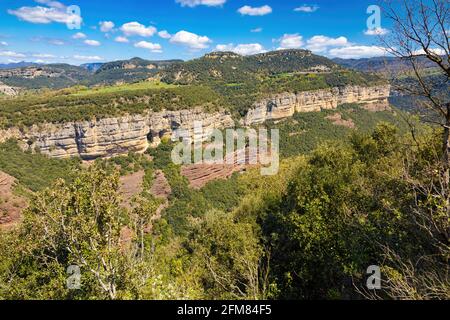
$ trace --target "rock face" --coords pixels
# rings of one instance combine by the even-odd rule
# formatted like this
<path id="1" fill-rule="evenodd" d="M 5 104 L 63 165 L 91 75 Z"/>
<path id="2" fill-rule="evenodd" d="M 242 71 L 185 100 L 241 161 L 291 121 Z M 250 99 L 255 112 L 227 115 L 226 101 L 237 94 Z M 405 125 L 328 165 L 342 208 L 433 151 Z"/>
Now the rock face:
<path id="1" fill-rule="evenodd" d="M 385 110 L 389 108 L 388 100 L 390 93 L 390 86 L 363 87 L 357 86 L 346 87 L 304 92 L 279 94 L 256 103 L 252 109 L 248 113 L 243 121 L 244 125 L 248 126 L 262 123 L 268 120 L 273 120 L 285 118 L 293 116 L 295 112 L 318 112 L 322 110 L 327 110 L 336 109 L 338 105 L 349 103 L 363 103 L 367 109 Z"/>
<path id="2" fill-rule="evenodd" d="M 8 86 L 1 82 L 0 83 L 0 93 L 10 96 L 16 96 L 18 94 L 18 90 L 15 88 Z"/>
<path id="3" fill-rule="evenodd" d="M 43 153 L 55 158 L 63 158 L 78 156 L 85 160 L 89 160 L 101 157 L 107 157 L 134 152 L 145 152 L 149 146 L 157 146 L 163 137 L 170 135 L 176 129 L 181 128 L 193 131 L 195 121 L 202 121 L 204 132 L 214 128 L 224 128 L 233 127 L 235 123 L 229 114 L 223 111 L 210 114 L 204 112 L 199 108 L 189 110 L 152 112 L 142 115 L 131 115 L 127 116 L 61 124 L 44 124 L 28 128 L 22 131 L 17 128 L 13 128 L 6 130 L 0 130 L 0 143 L 10 138 L 18 139 L 27 148 L 38 149 Z M 290 117 L 296 112 L 315 112 L 323 110 L 336 109 L 338 105 L 346 103 L 361 103 L 369 110 L 376 111 L 389 109 L 388 99 L 390 91 L 390 86 L 366 87 L 353 86 L 305 92 L 280 94 L 256 103 L 241 123 L 246 126 L 262 123 L 268 120 L 280 119 Z"/>
<path id="4" fill-rule="evenodd" d="M 162 137 L 170 134 L 174 129 L 181 128 L 192 130 L 195 121 L 202 121 L 204 128 L 222 128 L 235 126 L 231 116 L 223 112 L 219 112 L 211 114 L 207 114 L 198 109 L 180 111 L 167 111 L 156 113 L 150 112 L 145 115 L 134 115 L 80 122 L 71 122 L 60 125 L 52 124 L 46 124 L 29 128 L 22 132 L 15 128 L 0 131 L 0 142 L 4 141 L 9 138 L 15 138 L 22 142 L 25 146 L 34 149 L 38 149 L 43 153 L 56 158 L 63 158 L 78 156 L 85 160 L 91 160 L 97 158 L 125 154 L 131 151 L 138 152 L 144 152 L 152 143 L 157 145 Z"/>

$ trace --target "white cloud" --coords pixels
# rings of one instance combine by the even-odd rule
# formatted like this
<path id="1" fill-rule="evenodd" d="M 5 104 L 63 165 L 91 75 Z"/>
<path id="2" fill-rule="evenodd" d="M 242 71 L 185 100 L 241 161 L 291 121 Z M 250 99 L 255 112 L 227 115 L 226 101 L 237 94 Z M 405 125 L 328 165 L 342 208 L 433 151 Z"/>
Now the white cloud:
<path id="1" fill-rule="evenodd" d="M 158 33 L 159 37 L 163 38 L 164 39 L 170 39 L 171 37 L 171 36 L 168 31 L 164 30 L 163 30 L 159 32 Z"/>
<path id="2" fill-rule="evenodd" d="M 365 35 L 374 36 L 380 36 L 385 35 L 390 32 L 388 31 L 390 30 L 381 27 L 377 27 L 379 28 L 369 29 L 364 32 Z"/>
<path id="3" fill-rule="evenodd" d="M 192 49 L 205 49 L 209 47 L 209 43 L 213 42 L 206 36 L 200 36 L 196 34 L 186 31 L 183 30 L 178 32 L 171 38 L 170 42 L 172 43 L 186 46 Z"/>
<path id="4" fill-rule="evenodd" d="M 160 44 L 148 42 L 146 41 L 141 41 L 137 43 L 134 46 L 137 48 L 147 49 L 154 53 L 160 53 L 162 52 L 162 48 Z"/>
<path id="5" fill-rule="evenodd" d="M 73 39 L 83 39 L 87 38 L 86 34 L 82 33 L 83 32 L 79 32 L 72 36 Z"/>
<path id="6" fill-rule="evenodd" d="M 32 56 L 36 58 L 45 59 L 49 59 L 56 58 L 56 56 L 51 54 L 44 54 L 41 53 L 37 54 L 33 54 Z"/>
<path id="7" fill-rule="evenodd" d="M 15 52 L 13 51 L 0 51 L 0 56 L 2 57 L 19 58 L 25 58 L 26 56 L 24 54 Z"/>
<path id="8" fill-rule="evenodd" d="M 299 12 L 312 13 L 317 11 L 320 7 L 316 5 L 304 5 L 299 7 L 298 7 L 294 9 L 294 11 Z"/>
<path id="9" fill-rule="evenodd" d="M 66 44 L 63 40 L 59 39 L 48 39 L 48 43 L 54 45 L 58 46 L 62 46 Z"/>
<path id="10" fill-rule="evenodd" d="M 50 6 L 48 7 L 39 6 L 31 7 L 21 7 L 15 10 L 8 10 L 8 13 L 17 17 L 21 20 L 33 23 L 40 24 L 48 24 L 54 22 L 68 24 L 81 25 L 82 21 L 82 17 L 75 14 L 71 14 L 66 12 L 66 7 L 58 2 L 52 1 L 41 0 L 36 2 Z"/>
<path id="11" fill-rule="evenodd" d="M 115 24 L 113 22 L 109 21 L 103 21 L 99 23 L 100 27 L 100 31 L 104 33 L 110 32 L 115 26 Z"/>
<path id="12" fill-rule="evenodd" d="M 370 57 L 383 56 L 387 54 L 387 52 L 385 48 L 377 46 L 347 46 L 349 47 L 338 48 L 334 48 L 329 51 L 329 56 L 333 57 L 337 57 L 347 59 L 370 58 Z"/>
<path id="13" fill-rule="evenodd" d="M 240 44 L 236 46 L 232 44 L 220 44 L 216 46 L 216 51 L 229 51 L 234 52 L 241 55 L 252 55 L 260 53 L 267 52 L 266 51 L 262 45 L 258 43 L 255 43 L 251 44 Z"/>
<path id="14" fill-rule="evenodd" d="M 303 37 L 298 34 L 284 34 L 283 37 L 277 40 L 280 44 L 279 48 L 277 49 L 296 49 L 300 48 L 304 45 L 303 38 Z"/>
<path id="15" fill-rule="evenodd" d="M 442 56 L 446 55 L 446 51 L 444 49 L 440 48 L 431 48 L 429 51 L 435 54 Z M 426 52 L 422 49 L 418 50 L 417 50 L 412 54 L 417 55 L 424 55 L 425 53 Z"/>
<path id="16" fill-rule="evenodd" d="M 4 41 L 0 41 L 0 46 L 8 46 L 8 43 Z"/>
<path id="17" fill-rule="evenodd" d="M 249 30 L 253 33 L 259 33 L 263 31 L 263 28 L 257 28 Z"/>
<path id="18" fill-rule="evenodd" d="M 317 53 L 323 53 L 327 51 L 330 47 L 343 47 L 352 45 L 348 42 L 348 41 L 346 37 L 331 38 L 326 36 L 321 35 L 317 35 L 307 40 L 307 44 L 306 48 L 311 51 Z"/>
<path id="19" fill-rule="evenodd" d="M 86 40 L 83 42 L 87 45 L 92 46 L 99 46 L 102 44 L 99 41 L 95 40 L 88 40 L 90 39 Z"/>
<path id="20" fill-rule="evenodd" d="M 103 60 L 103 58 L 99 56 L 90 56 L 78 55 L 74 55 L 73 58 L 77 60 L 84 61 L 99 61 Z"/>
<path id="21" fill-rule="evenodd" d="M 176 4 L 177 3 L 181 4 L 181 6 L 195 7 L 201 5 L 212 7 L 217 6 L 221 6 L 226 3 L 227 0 L 176 0 Z"/>
<path id="22" fill-rule="evenodd" d="M 35 2 L 46 5 L 47 6 L 60 9 L 65 9 L 65 5 L 57 1 L 47 0 L 35 0 Z"/>
<path id="23" fill-rule="evenodd" d="M 137 22 L 131 22 L 124 24 L 120 29 L 125 35 L 126 36 L 133 36 L 150 37 L 154 35 L 157 31 L 157 29 L 156 28 L 152 26 L 146 27 L 143 25 Z"/>
<path id="24" fill-rule="evenodd" d="M 259 7 L 252 7 L 247 5 L 242 7 L 237 11 L 242 15 L 257 16 L 263 16 L 272 13 L 272 9 L 270 6 L 266 5 Z"/>
<path id="25" fill-rule="evenodd" d="M 115 42 L 124 43 L 129 43 L 129 42 L 128 38 L 127 38 L 123 36 L 117 36 L 114 40 Z"/>

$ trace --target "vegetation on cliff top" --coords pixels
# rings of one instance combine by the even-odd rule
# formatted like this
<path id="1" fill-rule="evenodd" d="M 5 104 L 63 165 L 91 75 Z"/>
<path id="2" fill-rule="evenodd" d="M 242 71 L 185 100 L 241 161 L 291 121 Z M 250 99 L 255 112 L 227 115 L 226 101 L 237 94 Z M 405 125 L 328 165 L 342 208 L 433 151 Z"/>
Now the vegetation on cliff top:
<path id="1" fill-rule="evenodd" d="M 133 73 L 151 67 L 152 72 L 158 71 L 162 82 L 155 80 L 110 86 L 88 88 L 79 86 L 90 82 L 77 82 L 78 86 L 57 91 L 46 91 L 36 94 L 23 95 L 13 99 L 3 99 L 0 114 L 0 127 L 25 126 L 46 122 L 59 123 L 61 122 L 118 116 L 125 114 L 138 114 L 150 111 L 189 109 L 195 107 L 202 107 L 207 111 L 223 108 L 237 116 L 243 116 L 257 100 L 278 93 L 307 91 L 352 85 L 371 86 L 385 83 L 377 76 L 363 73 L 342 68 L 330 60 L 303 50 L 285 50 L 245 57 L 230 53 L 212 53 L 202 58 L 186 62 L 169 61 L 154 62 L 137 59 L 105 64 L 95 73 L 95 77 L 101 77 L 105 72 L 121 74 L 125 71 Z M 63 75 L 73 70 L 65 66 L 60 66 Z M 133 82 L 126 79 L 121 82 Z"/>

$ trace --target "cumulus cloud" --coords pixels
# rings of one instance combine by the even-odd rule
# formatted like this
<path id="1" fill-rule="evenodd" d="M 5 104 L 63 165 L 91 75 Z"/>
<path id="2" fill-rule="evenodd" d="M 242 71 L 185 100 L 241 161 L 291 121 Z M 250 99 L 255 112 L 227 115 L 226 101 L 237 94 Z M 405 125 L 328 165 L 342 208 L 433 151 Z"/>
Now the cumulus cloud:
<path id="1" fill-rule="evenodd" d="M 99 46 L 102 44 L 99 41 L 95 40 L 88 40 L 90 39 L 86 40 L 83 42 L 87 45 L 92 46 Z"/>
<path id="2" fill-rule="evenodd" d="M 209 43 L 213 42 L 206 36 L 200 36 L 196 34 L 186 31 L 183 30 L 178 32 L 171 38 L 170 42 L 176 44 L 183 45 L 195 50 L 200 49 L 205 49 L 209 47 Z"/>
<path id="3" fill-rule="evenodd" d="M 216 46 L 216 51 L 229 51 L 234 52 L 241 55 L 252 55 L 260 53 L 267 52 L 266 51 L 262 45 L 258 43 L 255 43 L 251 44 L 240 44 L 235 46 L 232 44 L 220 44 Z"/>
<path id="4" fill-rule="evenodd" d="M 351 45 L 348 41 L 346 37 L 331 38 L 326 36 L 321 35 L 317 35 L 307 40 L 307 44 L 306 48 L 311 51 L 317 53 L 322 53 L 326 52 L 329 48 L 336 47 L 340 47 L 349 46 Z"/>
<path id="5" fill-rule="evenodd" d="M 0 55 L 1 57 L 18 58 L 25 58 L 26 56 L 24 54 L 15 52 L 13 51 L 0 51 Z"/>
<path id="6" fill-rule="evenodd" d="M 103 60 L 103 58 L 99 56 L 92 56 L 78 55 L 74 55 L 73 58 L 77 60 L 84 61 L 99 61 Z"/>
<path id="7" fill-rule="evenodd" d="M 103 21 L 99 23 L 100 27 L 100 31 L 104 33 L 110 32 L 115 26 L 115 24 L 111 21 Z"/>
<path id="8" fill-rule="evenodd" d="M 281 38 L 277 40 L 280 44 L 278 49 L 296 49 L 300 48 L 304 45 L 303 38 L 303 37 L 298 34 L 284 34 Z"/>
<path id="9" fill-rule="evenodd" d="M 141 41 L 133 45 L 137 48 L 147 49 L 154 53 L 160 53 L 162 52 L 162 48 L 160 44 L 148 42 L 146 41 Z"/>
<path id="10" fill-rule="evenodd" d="M 299 12 L 312 13 L 317 11 L 320 7 L 316 5 L 306 5 L 305 3 L 305 5 L 295 8 L 294 11 Z"/>
<path id="11" fill-rule="evenodd" d="M 41 0 L 36 0 L 37 3 L 44 5 L 47 7 L 39 6 L 32 7 L 24 6 L 19 8 L 15 10 L 8 10 L 8 13 L 17 17 L 21 20 L 37 24 L 48 24 L 53 22 L 60 23 L 68 24 L 81 25 L 82 21 L 82 17 L 77 15 L 66 12 L 66 6 L 57 1 Z"/>
<path id="12" fill-rule="evenodd" d="M 135 36 L 148 37 L 152 37 L 157 31 L 156 27 L 150 26 L 147 27 L 137 22 L 131 22 L 124 24 L 120 29 L 124 34 L 126 36 Z"/>
<path id="13" fill-rule="evenodd" d="M 118 36 L 113 40 L 116 42 L 123 43 L 127 43 L 129 42 L 128 38 L 127 38 L 123 36 Z"/>
<path id="14" fill-rule="evenodd" d="M 259 7 L 252 7 L 247 5 L 242 7 L 237 11 L 242 15 L 257 16 L 263 16 L 272 13 L 272 9 L 270 6 L 266 5 Z"/>
<path id="15" fill-rule="evenodd" d="M 390 32 L 388 31 L 390 30 L 381 27 L 377 27 L 379 28 L 369 29 L 364 32 L 365 35 L 372 36 L 380 36 L 385 35 Z"/>
<path id="16" fill-rule="evenodd" d="M 168 31 L 164 30 L 163 30 L 159 32 L 158 33 L 159 37 L 163 38 L 164 39 L 170 39 L 171 37 L 171 36 Z"/>
<path id="17" fill-rule="evenodd" d="M 86 34 L 82 33 L 83 32 L 79 32 L 75 34 L 71 37 L 74 39 L 83 39 L 87 38 Z"/>
<path id="18" fill-rule="evenodd" d="M 349 47 L 338 48 L 334 48 L 329 50 L 329 55 L 332 57 L 337 57 L 345 59 L 350 59 L 367 58 L 379 56 L 383 56 L 387 54 L 387 52 L 385 48 L 377 46 L 347 46 Z"/>
<path id="19" fill-rule="evenodd" d="M 176 3 L 178 3 L 182 5 L 180 6 L 194 7 L 201 5 L 208 6 L 208 7 L 223 6 L 226 2 L 228 0 L 176 0 Z"/>

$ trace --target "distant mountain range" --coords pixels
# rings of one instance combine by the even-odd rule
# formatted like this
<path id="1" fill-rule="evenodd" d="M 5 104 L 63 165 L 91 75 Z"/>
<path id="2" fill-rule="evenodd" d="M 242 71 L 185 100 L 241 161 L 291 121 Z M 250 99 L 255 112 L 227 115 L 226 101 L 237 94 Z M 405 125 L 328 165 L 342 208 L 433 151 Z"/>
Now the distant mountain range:
<path id="1" fill-rule="evenodd" d="M 360 59 L 335 59 L 331 60 L 325 57 L 316 55 L 306 50 L 283 50 L 248 56 L 242 56 L 232 52 L 212 52 L 200 58 L 185 62 L 181 60 L 151 61 L 139 58 L 102 63 L 87 63 L 80 66 L 74 66 L 66 64 L 40 64 L 25 62 L 6 64 L 0 64 L 0 82 L 13 87 L 28 89 L 50 88 L 55 89 L 76 85 L 107 85 L 136 82 L 156 77 L 167 83 L 186 84 L 211 82 L 238 83 L 250 83 L 256 79 L 274 74 L 293 73 L 331 73 L 336 70 L 351 69 L 366 73 L 382 73 L 386 71 L 397 72 L 407 67 L 407 63 L 397 58 L 387 57 Z"/>
<path id="2" fill-rule="evenodd" d="M 333 61 L 338 64 L 348 68 L 364 72 L 382 73 L 387 72 L 394 74 L 407 70 L 411 68 L 409 62 L 396 57 L 376 57 L 372 58 L 348 59 L 335 58 Z M 435 64 L 425 58 L 419 58 L 420 63 L 426 68 L 431 68 L 435 67 Z"/>
<path id="3" fill-rule="evenodd" d="M 34 66 L 38 66 L 40 64 L 35 63 L 22 61 L 22 62 L 15 63 L 1 64 L 0 65 L 0 69 L 10 69 L 26 67 Z"/>

